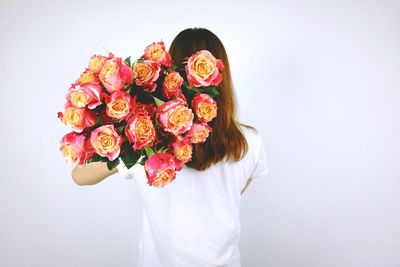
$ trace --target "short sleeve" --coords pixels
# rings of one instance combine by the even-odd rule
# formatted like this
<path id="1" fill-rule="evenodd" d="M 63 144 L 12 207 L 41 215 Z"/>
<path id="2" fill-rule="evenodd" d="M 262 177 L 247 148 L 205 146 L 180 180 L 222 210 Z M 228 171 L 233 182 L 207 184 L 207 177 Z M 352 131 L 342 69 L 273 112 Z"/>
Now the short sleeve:
<path id="1" fill-rule="evenodd" d="M 269 169 L 267 161 L 266 152 L 261 136 L 257 133 L 256 136 L 256 145 L 255 154 L 256 152 L 255 161 L 255 166 L 250 178 L 255 179 L 259 178 L 260 177 L 265 176 L 269 173 Z"/>
<path id="2" fill-rule="evenodd" d="M 133 168 L 132 166 L 129 170 L 126 166 L 122 160 L 120 158 L 118 166 L 117 167 L 118 172 L 125 178 L 128 179 L 132 179 L 133 177 L 133 172 L 132 174 Z"/>

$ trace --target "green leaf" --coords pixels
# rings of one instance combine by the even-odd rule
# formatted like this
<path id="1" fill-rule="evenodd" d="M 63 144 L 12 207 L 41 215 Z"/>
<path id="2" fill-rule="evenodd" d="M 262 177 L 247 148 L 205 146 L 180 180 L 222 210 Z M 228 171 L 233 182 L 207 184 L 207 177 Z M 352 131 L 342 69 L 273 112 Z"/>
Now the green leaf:
<path id="1" fill-rule="evenodd" d="M 165 153 L 168 149 L 169 148 L 163 147 L 159 147 L 161 148 L 157 149 L 157 153 Z"/>
<path id="2" fill-rule="evenodd" d="M 117 127 L 118 132 L 121 134 L 122 134 L 124 129 L 125 125 L 120 125 L 122 126 Z"/>
<path id="3" fill-rule="evenodd" d="M 136 63 L 139 63 L 145 61 L 143 60 L 147 60 L 144 58 L 140 58 L 136 60 Z"/>
<path id="4" fill-rule="evenodd" d="M 120 158 L 128 169 L 135 165 L 140 157 L 140 155 L 139 154 L 135 154 L 134 157 L 130 156 L 131 155 L 123 154 L 125 155 L 121 155 Z"/>
<path id="5" fill-rule="evenodd" d="M 124 61 L 125 62 L 130 66 L 131 66 L 131 56 L 127 57 Z"/>
<path id="6" fill-rule="evenodd" d="M 198 87 L 193 87 L 190 89 L 185 90 L 190 94 L 193 95 L 199 93 L 203 92 L 202 91 L 202 88 Z"/>
<path id="7" fill-rule="evenodd" d="M 113 161 L 109 161 L 107 162 L 107 166 L 108 170 L 111 170 L 115 168 L 119 163 L 119 158 L 117 158 Z"/>
<path id="8" fill-rule="evenodd" d="M 96 162 L 100 161 L 102 160 L 98 160 L 94 158 L 93 158 L 89 160 L 88 159 L 87 163 Z"/>
<path id="9" fill-rule="evenodd" d="M 124 152 L 124 154 L 121 154 L 120 157 L 126 166 L 129 168 L 137 163 L 137 162 L 141 155 L 141 151 L 135 151 L 132 146 L 132 145 L 127 141 L 123 143 L 122 148 Z"/>
<path id="10" fill-rule="evenodd" d="M 153 99 L 154 99 L 157 106 L 159 106 L 163 104 L 165 102 L 156 97 L 152 95 Z"/>
<path id="11" fill-rule="evenodd" d="M 145 161 L 149 158 L 145 157 L 142 157 L 140 161 L 138 163 L 143 166 L 145 165 Z"/>
<path id="12" fill-rule="evenodd" d="M 146 146 L 144 148 L 147 156 L 149 159 L 152 155 L 156 154 L 155 153 L 152 148 Z"/>
<path id="13" fill-rule="evenodd" d="M 95 155 L 92 157 L 93 158 L 87 161 L 88 163 L 93 162 L 98 162 L 103 161 L 101 156 L 97 154 L 93 154 Z"/>
<path id="14" fill-rule="evenodd" d="M 126 91 L 128 94 L 131 94 L 132 89 L 132 85 L 128 86 L 128 87 Z"/>
<path id="15" fill-rule="evenodd" d="M 208 94 L 212 97 L 214 98 L 215 97 L 219 95 L 219 91 L 217 87 L 213 86 L 207 86 L 209 87 L 204 87 L 203 92 Z"/>
<path id="16" fill-rule="evenodd" d="M 158 119 L 156 119 L 153 121 L 154 125 L 155 128 L 159 128 L 161 126 Z"/>

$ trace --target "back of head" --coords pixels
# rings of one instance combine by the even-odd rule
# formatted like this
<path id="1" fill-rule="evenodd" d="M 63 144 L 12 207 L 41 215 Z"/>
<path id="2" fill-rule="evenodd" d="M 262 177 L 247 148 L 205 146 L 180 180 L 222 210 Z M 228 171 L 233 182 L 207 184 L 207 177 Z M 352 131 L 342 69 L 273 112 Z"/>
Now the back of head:
<path id="1" fill-rule="evenodd" d="M 188 28 L 179 33 L 174 39 L 170 47 L 169 52 L 174 63 L 182 62 L 185 58 L 190 56 L 199 50 L 209 50 L 214 56 L 222 61 L 225 67 L 222 71 L 223 80 L 218 86 L 220 94 L 215 99 L 218 104 L 218 113 L 216 118 L 208 124 L 213 128 L 210 137 L 203 143 L 193 144 L 193 149 L 192 160 L 186 163 L 187 166 L 198 170 L 205 170 L 213 164 L 225 158 L 229 160 L 239 161 L 247 151 L 248 147 L 247 142 L 240 128 L 239 123 L 236 118 L 236 103 L 231 76 L 229 63 L 226 51 L 221 41 L 215 34 L 208 30 L 203 28 Z M 244 126 L 252 128 L 252 127 L 242 124 Z M 183 67 L 178 65 L 178 68 Z"/>

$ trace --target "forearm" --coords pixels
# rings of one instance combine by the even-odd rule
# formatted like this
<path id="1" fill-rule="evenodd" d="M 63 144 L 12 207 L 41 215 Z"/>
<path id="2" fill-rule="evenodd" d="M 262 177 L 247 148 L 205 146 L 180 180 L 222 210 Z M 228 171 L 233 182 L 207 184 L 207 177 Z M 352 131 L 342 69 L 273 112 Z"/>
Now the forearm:
<path id="1" fill-rule="evenodd" d="M 72 171 L 72 177 L 75 183 L 79 185 L 92 185 L 96 184 L 100 182 L 109 176 L 117 172 L 118 172 L 117 168 L 111 169 L 113 170 L 108 170 L 106 162 L 91 162 L 81 167 L 79 166 L 74 167 Z"/>

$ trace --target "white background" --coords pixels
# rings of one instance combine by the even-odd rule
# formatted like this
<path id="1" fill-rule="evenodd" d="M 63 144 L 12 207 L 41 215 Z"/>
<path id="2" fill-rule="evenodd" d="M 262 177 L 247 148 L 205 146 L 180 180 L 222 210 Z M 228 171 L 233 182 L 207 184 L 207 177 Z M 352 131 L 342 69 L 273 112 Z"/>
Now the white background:
<path id="1" fill-rule="evenodd" d="M 68 87 L 86 66 L 93 53 L 105 53 L 105 48 L 124 58 L 129 55 L 140 56 L 146 44 L 163 39 L 168 47 L 176 34 L 188 27 L 205 27 L 217 34 L 225 45 L 230 58 L 241 121 L 255 126 L 262 134 L 269 160 L 270 175 L 253 182 L 243 196 L 241 253 L 243 267 L 400 267 L 400 119 L 400 5 L 398 1 L 201 1 L 197 2 L 156 0 L 115 2 L 111 1 L 22 1 L 0 0 L 0 15 L 1 156 L 2 168 L 0 187 L 0 266 L 97 266 L 133 266 L 140 229 L 140 200 L 133 180 L 125 180 L 117 173 L 96 186 L 80 187 L 72 182 L 70 166 L 65 163 L 58 150 L 61 137 L 70 130 L 57 119 L 57 112 L 61 111 Z"/>

